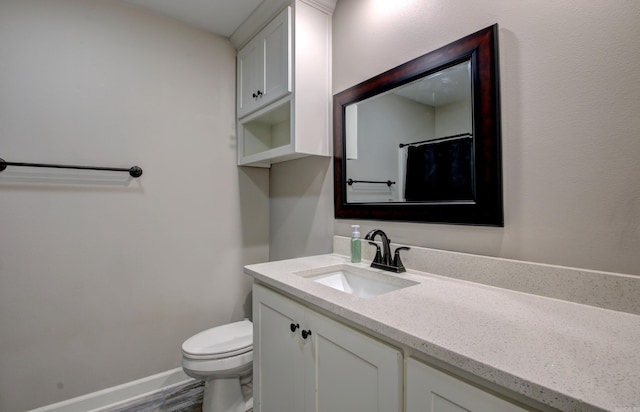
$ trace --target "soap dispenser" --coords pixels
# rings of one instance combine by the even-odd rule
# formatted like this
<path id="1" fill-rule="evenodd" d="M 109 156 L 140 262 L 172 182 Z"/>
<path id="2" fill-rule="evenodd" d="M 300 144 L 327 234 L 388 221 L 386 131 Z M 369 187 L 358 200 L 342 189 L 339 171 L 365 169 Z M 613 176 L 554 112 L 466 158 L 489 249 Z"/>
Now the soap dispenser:
<path id="1" fill-rule="evenodd" d="M 359 225 L 352 225 L 351 249 L 351 263 L 357 263 L 361 262 L 361 241 L 360 236 Z"/>

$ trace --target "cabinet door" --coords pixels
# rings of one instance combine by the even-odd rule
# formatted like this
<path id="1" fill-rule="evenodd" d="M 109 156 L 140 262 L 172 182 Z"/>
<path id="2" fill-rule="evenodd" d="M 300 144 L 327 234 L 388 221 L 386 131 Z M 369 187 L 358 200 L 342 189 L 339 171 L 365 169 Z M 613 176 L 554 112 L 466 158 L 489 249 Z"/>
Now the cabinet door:
<path id="1" fill-rule="evenodd" d="M 255 39 L 237 53 L 237 116 L 241 117 L 256 109 L 259 104 L 257 90 L 264 90 L 263 70 L 264 50 L 264 45 L 262 39 Z"/>
<path id="2" fill-rule="evenodd" d="M 270 23 L 246 46 L 238 52 L 237 61 L 237 117 L 240 118 L 272 102 L 292 91 L 291 72 L 291 10 L 289 6 Z"/>
<path id="3" fill-rule="evenodd" d="M 385 412 L 402 410 L 402 355 L 398 350 L 354 330 L 344 325 L 310 311 L 307 314 L 307 323 L 312 332 L 313 352 L 310 366 L 306 372 L 306 411 L 325 412 Z"/>
<path id="4" fill-rule="evenodd" d="M 406 412 L 523 412 L 527 410 L 489 393 L 479 388 L 457 379 L 410 357 L 407 361 L 406 402 Z"/>
<path id="5" fill-rule="evenodd" d="M 301 338 L 301 328 L 303 328 L 304 308 L 292 301 L 259 285 L 253 285 L 254 362 L 254 407 L 256 412 L 304 411 L 304 357 L 309 356 L 311 343 Z M 299 325 L 292 333 L 290 325 Z"/>
<path id="6" fill-rule="evenodd" d="M 260 106 L 270 103 L 292 91 L 291 72 L 291 59 L 292 55 L 291 50 L 291 38 L 292 34 L 291 27 L 291 7 L 288 7 L 264 29 L 262 33 L 264 44 L 264 73 L 263 94 L 260 100 Z"/>

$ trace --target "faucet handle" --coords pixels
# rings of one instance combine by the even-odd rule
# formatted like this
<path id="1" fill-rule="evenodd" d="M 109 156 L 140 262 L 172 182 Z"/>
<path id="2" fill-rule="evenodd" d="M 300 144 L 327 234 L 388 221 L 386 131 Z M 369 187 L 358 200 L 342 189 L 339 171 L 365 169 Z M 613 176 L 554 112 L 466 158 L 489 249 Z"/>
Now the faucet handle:
<path id="1" fill-rule="evenodd" d="M 395 251 L 392 265 L 397 268 L 399 273 L 401 272 L 405 272 L 406 270 L 401 260 L 400 255 L 400 251 L 403 250 L 410 250 L 410 248 L 408 247 L 399 247 L 395 249 Z"/>
<path id="2" fill-rule="evenodd" d="M 373 242 L 367 242 L 371 245 L 375 246 L 376 248 L 376 252 L 375 256 L 373 260 L 373 263 L 382 263 L 382 258 L 380 246 L 377 243 Z"/>

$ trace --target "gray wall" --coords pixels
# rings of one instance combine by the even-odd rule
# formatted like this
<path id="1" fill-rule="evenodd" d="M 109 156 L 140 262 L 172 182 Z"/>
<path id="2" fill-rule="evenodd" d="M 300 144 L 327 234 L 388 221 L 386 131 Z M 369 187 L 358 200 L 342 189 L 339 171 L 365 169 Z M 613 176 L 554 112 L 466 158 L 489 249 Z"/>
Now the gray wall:
<path id="1" fill-rule="evenodd" d="M 480 5 L 474 1 L 385 2 L 373 0 L 339 0 L 333 19 L 333 92 L 338 92 L 413 58 L 494 23 L 499 23 L 502 108 L 505 228 L 498 228 L 362 221 L 362 232 L 375 227 L 383 228 L 394 241 L 448 250 L 640 275 L 640 161 L 640 102 L 637 97 L 640 93 L 640 24 L 640 1 L 522 1 L 486 0 Z M 323 253 L 331 249 L 331 234 L 349 236 L 351 220 L 336 220 L 332 231 L 325 228 L 333 218 L 332 164 L 314 159 L 304 159 L 272 167 L 270 204 L 286 210 L 303 203 L 308 206 L 293 216 L 271 213 L 270 255 L 279 258 Z M 285 189 L 304 185 L 307 176 L 319 176 L 327 181 L 314 181 L 315 191 Z M 298 223 L 304 223 L 305 231 L 297 231 Z"/>
<path id="2" fill-rule="evenodd" d="M 128 185 L 61 185 L 45 183 L 19 183 L 0 178 L 0 411 L 22 411 L 133 380 L 180 366 L 180 346 L 185 339 L 203 329 L 243 318 L 249 308 L 245 306 L 251 280 L 242 273 L 242 265 L 268 259 L 268 171 L 236 167 L 235 128 L 235 52 L 229 41 L 111 0 L 4 0 L 0 2 L 0 155 L 4 160 L 118 166 L 141 165 L 145 175 Z"/>
<path id="3" fill-rule="evenodd" d="M 403 192 L 399 188 L 403 187 L 404 173 L 400 174 L 400 155 L 399 144 L 413 142 L 433 138 L 436 129 L 434 108 L 394 94 L 387 94 L 377 99 L 373 99 L 358 105 L 357 118 L 358 159 L 347 159 L 347 177 L 356 180 L 383 181 L 391 180 L 397 183 L 389 187 L 383 184 L 358 183 L 347 187 L 347 202 L 380 202 L 397 201 L 402 198 Z"/>

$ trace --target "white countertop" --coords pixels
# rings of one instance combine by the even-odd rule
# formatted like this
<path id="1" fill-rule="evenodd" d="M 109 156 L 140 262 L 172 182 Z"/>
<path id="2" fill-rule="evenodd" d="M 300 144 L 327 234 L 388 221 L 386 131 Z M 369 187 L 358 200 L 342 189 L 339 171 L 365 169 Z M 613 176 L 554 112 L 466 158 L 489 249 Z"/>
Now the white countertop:
<path id="1" fill-rule="evenodd" d="M 314 282 L 294 273 L 319 267 L 350 263 L 347 257 L 331 254 L 245 266 L 245 272 L 264 284 L 361 326 L 364 330 L 415 350 L 538 402 L 566 411 L 607 410 L 625 412 L 640 412 L 640 316 L 518 292 L 411 270 L 402 274 L 383 273 L 412 280 L 419 284 L 374 297 L 364 298 L 355 297 Z M 368 263 L 353 264 L 365 268 Z"/>

